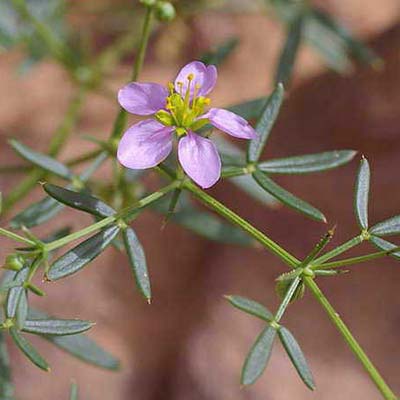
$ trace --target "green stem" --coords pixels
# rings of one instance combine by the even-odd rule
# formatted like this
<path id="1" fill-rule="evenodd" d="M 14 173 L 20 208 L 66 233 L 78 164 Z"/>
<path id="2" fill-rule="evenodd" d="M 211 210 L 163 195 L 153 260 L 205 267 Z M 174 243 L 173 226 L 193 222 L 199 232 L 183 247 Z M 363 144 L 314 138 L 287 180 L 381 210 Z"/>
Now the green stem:
<path id="1" fill-rule="evenodd" d="M 18 242 L 30 245 L 30 246 L 35 245 L 35 243 L 29 239 L 26 238 L 7 230 L 2 228 L 0 228 L 0 235 L 7 237 Z"/>
<path id="2" fill-rule="evenodd" d="M 301 278 L 300 277 L 296 277 L 292 282 L 286 293 L 284 298 L 279 307 L 275 315 L 275 321 L 278 322 L 280 321 L 290 302 L 293 297 L 294 294 L 298 287 L 301 282 Z"/>
<path id="3" fill-rule="evenodd" d="M 86 93 L 85 89 L 80 88 L 73 97 L 68 107 L 68 109 L 61 124 L 53 136 L 50 142 L 48 153 L 50 156 L 55 157 L 59 152 L 70 134 L 78 119 L 83 101 Z M 46 172 L 39 168 L 34 168 L 25 179 L 8 194 L 3 203 L 3 211 L 6 212 L 19 201 L 28 194 L 33 187 L 42 179 L 46 176 Z"/>
<path id="4" fill-rule="evenodd" d="M 151 23 L 153 15 L 153 7 L 147 7 L 143 27 L 141 38 L 138 51 L 133 68 L 131 76 L 131 81 L 136 81 L 138 78 L 142 69 L 144 62 L 145 55 L 151 31 Z M 111 140 L 119 138 L 123 131 L 125 127 L 127 118 L 127 113 L 124 109 L 120 108 L 114 123 L 113 128 L 111 135 Z"/>
<path id="5" fill-rule="evenodd" d="M 366 255 L 340 260 L 332 262 L 316 265 L 312 268 L 319 269 L 325 269 L 340 268 L 340 267 L 352 265 L 384 257 L 396 252 L 400 251 L 400 247 L 397 247 L 391 250 L 377 252 Z"/>
<path id="6" fill-rule="evenodd" d="M 314 260 L 312 264 L 314 265 L 318 265 L 323 263 L 341 254 L 358 245 L 363 242 L 364 239 L 362 235 L 360 235 L 355 237 L 341 245 L 337 247 L 331 251 L 326 253 L 320 257 Z"/>
<path id="7" fill-rule="evenodd" d="M 299 264 L 299 260 L 289 253 L 278 244 L 258 230 L 245 220 L 221 203 L 203 191 L 191 182 L 185 182 L 183 186 L 197 197 L 201 201 L 210 208 L 234 224 L 239 226 L 273 253 L 289 266 L 293 268 L 297 267 Z"/>
<path id="8" fill-rule="evenodd" d="M 306 276 L 303 280 L 305 284 L 325 310 L 331 320 L 336 327 L 338 329 L 352 351 L 362 364 L 376 386 L 386 400 L 397 400 L 396 396 L 385 382 L 383 378 L 367 356 L 350 331 L 328 300 L 314 281 L 314 280 Z"/>
<path id="9" fill-rule="evenodd" d="M 138 210 L 149 205 L 175 189 L 180 183 L 179 181 L 175 181 L 144 198 L 130 206 L 111 216 L 103 219 L 78 231 L 59 239 L 44 245 L 44 249 L 49 252 L 87 235 L 118 221 L 119 219 L 123 219 L 127 222 L 136 217 Z"/>

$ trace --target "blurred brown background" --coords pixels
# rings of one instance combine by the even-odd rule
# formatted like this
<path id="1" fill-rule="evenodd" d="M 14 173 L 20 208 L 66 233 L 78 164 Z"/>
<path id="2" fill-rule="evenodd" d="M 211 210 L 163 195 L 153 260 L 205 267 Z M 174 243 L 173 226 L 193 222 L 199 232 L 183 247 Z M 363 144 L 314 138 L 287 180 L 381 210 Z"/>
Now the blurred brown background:
<path id="1" fill-rule="evenodd" d="M 119 373 L 106 372 L 84 364 L 35 338 L 34 342 L 52 365 L 52 373 L 46 374 L 34 368 L 11 346 L 12 364 L 19 400 L 66 399 L 70 379 L 75 378 L 79 384 L 82 399 L 198 400 L 231 399 L 325 399 L 378 399 L 379 395 L 322 310 L 310 295 L 292 305 L 284 320 L 302 345 L 316 379 L 317 389 L 313 394 L 303 386 L 280 345 L 275 346 L 271 361 L 263 377 L 251 388 L 239 389 L 240 368 L 249 347 L 262 326 L 260 322 L 233 309 L 223 298 L 224 294 L 239 294 L 256 299 L 272 308 L 278 304 L 274 289 L 274 279 L 285 269 L 277 259 L 263 251 L 213 244 L 171 224 L 161 232 L 161 219 L 147 212 L 134 224 L 147 251 L 154 296 L 151 307 L 145 303 L 134 288 L 125 256 L 111 249 L 82 273 L 48 287 L 46 298 L 34 300 L 43 309 L 68 317 L 80 317 L 98 322 L 91 335 L 122 360 L 123 368 Z M 345 78 L 327 70 L 310 48 L 302 47 L 290 95 L 274 129 L 266 154 L 273 157 L 353 147 L 370 159 L 372 170 L 371 221 L 379 221 L 400 211 L 399 173 L 400 149 L 400 6 L 398 0 L 326 0 L 319 3 L 370 43 L 387 64 L 381 72 L 361 67 Z M 212 45 L 232 36 L 240 37 L 240 46 L 219 70 L 219 80 L 212 103 L 220 106 L 264 95 L 271 90 L 273 73 L 283 37 L 282 25 L 266 16 L 242 13 L 233 14 L 210 11 L 185 22 L 178 20 L 153 37 L 141 80 L 166 82 L 174 76 L 178 67 Z M 400 392 L 400 326 L 399 265 L 392 259 L 356 266 L 350 275 L 319 280 L 322 288 L 395 391 Z M 17 50 L 0 56 L 0 144 L 2 165 L 18 161 L 6 143 L 8 136 L 16 137 L 40 150 L 47 146 L 49 136 L 62 116 L 72 90 L 64 74 L 56 64 L 43 62 L 22 78 L 14 71 L 21 58 Z M 213 189 L 213 194 L 299 257 L 307 253 L 326 228 L 285 208 L 274 210 L 264 208 L 226 183 Z M 330 224 L 338 223 L 335 244 L 356 235 L 357 229 L 352 212 L 352 194 L 357 162 L 335 171 L 311 176 L 285 177 L 279 180 L 290 190 L 314 204 L 326 213 Z M 94 94 L 86 104 L 77 132 L 106 137 L 114 118 L 116 104 Z M 126 82 L 130 67 L 126 62 L 110 75 L 109 85 L 115 91 Z M 61 218 L 78 228 L 91 220 L 77 212 L 64 212 Z M 71 156 L 88 144 L 76 136 L 61 157 Z M 8 193 L 20 176 L 0 176 L 0 190 Z M 2 239 L 1 259 L 12 244 Z M 374 250 L 366 245 L 364 251 Z"/>

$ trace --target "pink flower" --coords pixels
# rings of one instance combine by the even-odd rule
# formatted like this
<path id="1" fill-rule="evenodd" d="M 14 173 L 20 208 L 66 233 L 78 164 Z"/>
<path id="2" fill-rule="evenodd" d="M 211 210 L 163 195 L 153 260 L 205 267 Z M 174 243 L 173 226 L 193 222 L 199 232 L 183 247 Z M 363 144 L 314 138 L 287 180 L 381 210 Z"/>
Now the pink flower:
<path id="1" fill-rule="evenodd" d="M 208 123 L 234 137 L 246 139 L 254 139 L 258 133 L 243 118 L 227 110 L 216 108 L 212 108 L 205 113 L 204 109 L 211 102 L 206 96 L 214 88 L 217 78 L 217 71 L 215 66 L 207 66 L 198 61 L 193 61 L 182 68 L 174 82 L 169 84 L 168 89 L 156 83 L 131 83 L 119 90 L 118 97 L 119 104 L 127 111 L 137 115 L 154 117 L 140 122 L 130 127 L 124 134 L 119 144 L 117 154 L 119 162 L 127 168 L 136 169 L 144 169 L 154 167 L 164 160 L 172 152 L 174 132 L 178 140 L 178 155 L 179 161 L 186 174 L 201 187 L 208 188 L 215 184 L 221 176 L 221 161 L 216 148 L 212 141 L 194 132 Z"/>

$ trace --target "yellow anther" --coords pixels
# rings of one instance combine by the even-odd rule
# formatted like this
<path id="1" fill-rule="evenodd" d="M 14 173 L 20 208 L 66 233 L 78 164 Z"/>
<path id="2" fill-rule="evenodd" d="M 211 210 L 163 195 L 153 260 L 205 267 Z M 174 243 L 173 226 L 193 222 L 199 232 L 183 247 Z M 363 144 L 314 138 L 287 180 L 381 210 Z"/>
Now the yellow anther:
<path id="1" fill-rule="evenodd" d="M 198 83 L 195 84 L 195 89 L 198 90 L 201 88 L 201 85 Z"/>
<path id="2" fill-rule="evenodd" d="M 209 98 L 205 98 L 204 100 L 204 104 L 207 105 L 209 105 L 211 103 L 211 99 Z"/>
<path id="3" fill-rule="evenodd" d="M 191 73 L 187 76 L 187 80 L 190 82 L 194 79 L 194 75 L 195 74 Z"/>
<path id="4" fill-rule="evenodd" d="M 174 93 L 174 84 L 171 82 L 168 83 L 168 88 L 171 95 Z"/>

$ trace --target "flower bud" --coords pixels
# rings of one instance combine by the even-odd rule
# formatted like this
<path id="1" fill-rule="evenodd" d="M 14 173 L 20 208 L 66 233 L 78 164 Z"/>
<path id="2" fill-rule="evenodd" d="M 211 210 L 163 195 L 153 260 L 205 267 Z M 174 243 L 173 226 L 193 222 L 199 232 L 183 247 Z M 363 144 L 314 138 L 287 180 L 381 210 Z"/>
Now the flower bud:
<path id="1" fill-rule="evenodd" d="M 176 12 L 174 7 L 170 2 L 164 1 L 158 1 L 157 5 L 156 3 L 155 11 L 157 19 L 163 22 L 168 22 L 172 21 L 175 17 L 176 16 Z"/>
<path id="2" fill-rule="evenodd" d="M 24 265 L 24 259 L 20 256 L 16 254 L 10 254 L 12 255 L 8 255 L 5 262 L 4 268 L 15 271 L 19 271 Z"/>

